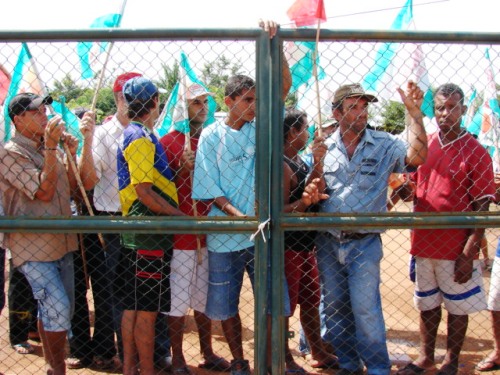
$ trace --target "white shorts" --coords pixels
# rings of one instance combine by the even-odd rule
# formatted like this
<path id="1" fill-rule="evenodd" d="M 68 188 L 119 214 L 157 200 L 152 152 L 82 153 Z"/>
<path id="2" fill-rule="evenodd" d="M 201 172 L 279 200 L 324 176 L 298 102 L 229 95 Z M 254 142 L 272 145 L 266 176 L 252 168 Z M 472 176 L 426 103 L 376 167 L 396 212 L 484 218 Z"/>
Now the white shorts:
<path id="1" fill-rule="evenodd" d="M 500 311 L 500 257 L 496 256 L 494 259 L 493 265 L 491 273 L 489 294 L 488 301 L 488 310 L 493 311 Z"/>
<path id="2" fill-rule="evenodd" d="M 414 302 L 417 309 L 421 311 L 425 311 L 433 309 L 439 306 L 444 302 L 444 306 L 448 312 L 454 315 L 466 315 L 486 309 L 486 303 L 481 270 L 479 260 L 474 260 L 474 269 L 471 280 L 463 284 L 455 283 L 454 276 L 455 261 L 424 258 L 416 256 L 415 269 L 416 276 L 415 285 Z"/>
<path id="3" fill-rule="evenodd" d="M 170 278 L 171 292 L 171 310 L 166 314 L 176 317 L 181 317 L 186 315 L 190 308 L 203 313 L 205 312 L 208 288 L 208 256 L 207 247 L 201 249 L 201 264 L 198 264 L 197 254 L 197 250 L 180 250 L 174 249 L 171 264 L 171 274 Z"/>

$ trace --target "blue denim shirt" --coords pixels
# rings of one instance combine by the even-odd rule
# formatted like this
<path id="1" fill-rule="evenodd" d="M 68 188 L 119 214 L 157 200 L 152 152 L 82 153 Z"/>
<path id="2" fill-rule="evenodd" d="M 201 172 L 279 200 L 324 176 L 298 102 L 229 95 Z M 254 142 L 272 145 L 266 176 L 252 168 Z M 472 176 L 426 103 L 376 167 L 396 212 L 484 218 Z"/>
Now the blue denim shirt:
<path id="1" fill-rule="evenodd" d="M 407 148 L 404 142 L 385 132 L 366 129 L 366 130 L 351 159 L 348 158 L 346 149 L 340 137 L 340 130 L 336 132 L 325 141 L 328 151 L 324 160 L 324 177 L 329 198 L 321 203 L 320 212 L 335 213 L 363 213 L 386 212 L 388 181 L 390 173 L 400 173 L 405 171 L 405 160 Z"/>

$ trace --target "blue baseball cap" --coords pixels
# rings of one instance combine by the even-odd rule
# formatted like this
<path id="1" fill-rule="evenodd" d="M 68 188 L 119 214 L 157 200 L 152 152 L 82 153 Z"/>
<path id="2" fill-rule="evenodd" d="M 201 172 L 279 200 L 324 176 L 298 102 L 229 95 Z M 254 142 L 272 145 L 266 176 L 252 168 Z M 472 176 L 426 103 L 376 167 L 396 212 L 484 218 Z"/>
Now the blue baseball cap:
<path id="1" fill-rule="evenodd" d="M 141 76 L 139 76 L 128 80 L 123 86 L 122 92 L 128 105 L 134 102 L 145 102 L 150 99 L 159 92 L 155 84 L 150 80 Z"/>

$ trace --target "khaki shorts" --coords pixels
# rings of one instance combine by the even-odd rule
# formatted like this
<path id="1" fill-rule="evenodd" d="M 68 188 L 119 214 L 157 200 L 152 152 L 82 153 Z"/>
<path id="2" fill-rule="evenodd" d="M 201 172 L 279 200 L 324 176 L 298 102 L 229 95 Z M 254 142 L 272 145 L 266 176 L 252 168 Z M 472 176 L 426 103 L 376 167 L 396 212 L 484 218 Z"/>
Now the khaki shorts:
<path id="1" fill-rule="evenodd" d="M 418 310 L 425 311 L 433 309 L 439 306 L 443 303 L 448 312 L 455 315 L 466 315 L 486 309 L 486 303 L 481 270 L 480 265 L 478 260 L 474 260 L 474 269 L 471 280 L 463 284 L 459 284 L 454 281 L 454 273 L 455 261 L 424 258 L 416 257 L 415 268 L 416 277 L 415 284 L 414 303 Z"/>
<path id="2" fill-rule="evenodd" d="M 190 308 L 199 312 L 205 313 L 208 288 L 208 258 L 207 247 L 201 249 L 201 264 L 198 263 L 196 250 L 180 250 L 174 249 L 171 264 L 171 274 L 170 278 L 171 294 L 171 309 L 167 314 L 175 317 L 181 317 L 186 315 Z"/>

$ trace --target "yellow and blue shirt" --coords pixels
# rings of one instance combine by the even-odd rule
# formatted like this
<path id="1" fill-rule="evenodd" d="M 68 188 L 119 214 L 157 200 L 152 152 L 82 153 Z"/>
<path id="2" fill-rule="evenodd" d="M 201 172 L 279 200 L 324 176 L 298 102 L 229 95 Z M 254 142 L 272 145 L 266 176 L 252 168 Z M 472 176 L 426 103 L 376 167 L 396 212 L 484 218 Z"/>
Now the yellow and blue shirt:
<path id="1" fill-rule="evenodd" d="M 158 216 L 139 200 L 135 188 L 138 183 L 152 183 L 154 191 L 161 196 L 174 207 L 178 206 L 177 190 L 169 163 L 163 148 L 155 134 L 142 124 L 137 122 L 131 122 L 124 132 L 117 154 L 117 160 L 119 192 L 123 216 Z M 165 235 L 122 233 L 122 239 L 123 245 L 130 248 L 143 248 L 147 249 L 162 248 L 166 245 L 171 245 L 171 236 Z"/>

